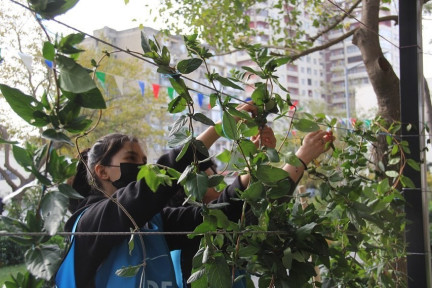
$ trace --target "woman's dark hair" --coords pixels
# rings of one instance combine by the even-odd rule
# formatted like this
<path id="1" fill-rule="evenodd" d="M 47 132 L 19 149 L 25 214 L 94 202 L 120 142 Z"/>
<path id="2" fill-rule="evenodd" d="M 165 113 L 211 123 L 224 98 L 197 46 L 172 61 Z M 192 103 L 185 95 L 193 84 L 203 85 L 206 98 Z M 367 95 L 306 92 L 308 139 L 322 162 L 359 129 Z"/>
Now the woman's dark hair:
<path id="1" fill-rule="evenodd" d="M 96 191 L 92 188 L 92 184 L 100 187 L 101 182 L 95 176 L 94 169 L 97 164 L 106 165 L 110 164 L 113 156 L 128 142 L 138 142 L 137 138 L 132 136 L 118 133 L 113 133 L 102 137 L 89 149 L 81 151 L 81 157 L 80 157 L 75 176 L 69 179 L 68 183 L 80 194 L 84 197 L 87 197 Z M 69 208 L 72 212 L 77 208 L 78 204 L 81 200 L 71 199 Z"/>

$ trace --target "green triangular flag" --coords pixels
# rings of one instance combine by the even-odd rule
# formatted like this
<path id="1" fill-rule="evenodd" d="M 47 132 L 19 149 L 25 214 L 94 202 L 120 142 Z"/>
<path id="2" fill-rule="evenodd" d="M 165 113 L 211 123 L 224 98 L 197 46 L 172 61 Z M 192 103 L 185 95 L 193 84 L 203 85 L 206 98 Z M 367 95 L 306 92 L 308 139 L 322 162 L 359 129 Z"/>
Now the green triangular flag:
<path id="1" fill-rule="evenodd" d="M 100 81 L 102 86 L 105 88 L 105 82 L 106 74 L 104 72 L 96 71 L 96 76 L 99 80 Z"/>
<path id="2" fill-rule="evenodd" d="M 174 88 L 172 87 L 167 87 L 169 99 L 170 98 L 172 101 L 174 97 Z"/>

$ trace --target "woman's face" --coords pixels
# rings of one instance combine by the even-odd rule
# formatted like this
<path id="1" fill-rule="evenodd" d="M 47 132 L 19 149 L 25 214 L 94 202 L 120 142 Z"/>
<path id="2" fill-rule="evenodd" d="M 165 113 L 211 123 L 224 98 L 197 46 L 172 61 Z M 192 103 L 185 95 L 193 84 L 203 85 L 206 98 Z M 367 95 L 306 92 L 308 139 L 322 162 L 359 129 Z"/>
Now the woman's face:
<path id="1" fill-rule="evenodd" d="M 147 158 L 140 146 L 138 142 L 126 142 L 120 150 L 112 157 L 111 162 L 109 166 L 101 165 L 99 169 L 96 169 L 96 173 L 97 173 L 102 182 L 105 192 L 111 194 L 115 192 L 116 188 L 111 183 L 119 179 L 121 175 L 120 164 L 121 163 L 145 164 L 147 162 Z M 100 168 L 100 173 L 97 172 Z"/>

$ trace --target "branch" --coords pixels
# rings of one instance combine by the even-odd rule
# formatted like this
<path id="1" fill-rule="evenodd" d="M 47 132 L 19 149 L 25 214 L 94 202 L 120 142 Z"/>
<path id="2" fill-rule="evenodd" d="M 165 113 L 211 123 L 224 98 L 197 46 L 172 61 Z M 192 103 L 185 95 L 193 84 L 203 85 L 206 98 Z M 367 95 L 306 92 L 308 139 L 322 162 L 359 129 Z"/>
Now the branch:
<path id="1" fill-rule="evenodd" d="M 8 170 L 5 170 L 0 167 L 0 174 L 6 182 L 12 189 L 14 192 L 17 188 L 18 190 L 18 187 L 12 180 L 8 173 L 6 171 Z"/>
<path id="2" fill-rule="evenodd" d="M 297 54 L 290 55 L 290 56 L 292 59 L 292 61 L 294 61 L 299 58 L 317 51 L 320 51 L 330 47 L 344 40 L 354 34 L 355 30 L 356 32 L 358 28 L 354 28 L 356 29 L 351 30 L 348 32 L 339 37 L 332 40 L 320 46 L 316 46 L 312 48 L 305 50 Z"/>
<path id="3" fill-rule="evenodd" d="M 341 22 L 346 18 L 351 15 L 351 14 L 354 10 L 362 1 L 363 0 L 356 0 L 358 1 L 354 3 L 351 8 L 341 15 L 333 24 L 329 26 L 325 29 L 321 31 L 313 37 L 309 37 L 309 39 L 312 43 L 316 41 L 318 38 L 327 33 L 333 29 Z"/>

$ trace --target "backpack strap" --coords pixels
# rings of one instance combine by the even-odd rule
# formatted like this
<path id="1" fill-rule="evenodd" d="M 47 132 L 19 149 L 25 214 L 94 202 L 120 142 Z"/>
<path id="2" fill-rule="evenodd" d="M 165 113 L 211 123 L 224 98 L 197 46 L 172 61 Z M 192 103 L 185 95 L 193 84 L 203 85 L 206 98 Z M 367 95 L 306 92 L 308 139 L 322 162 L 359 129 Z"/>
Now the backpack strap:
<path id="1" fill-rule="evenodd" d="M 63 261 L 56 274 L 55 281 L 57 288 L 76 288 L 74 262 L 74 250 L 75 246 L 74 235 L 72 235 L 70 239 L 71 241 L 69 249 Z M 85 208 L 80 214 L 75 221 L 71 233 L 75 233 L 77 225 L 81 217 L 86 210 Z"/>

